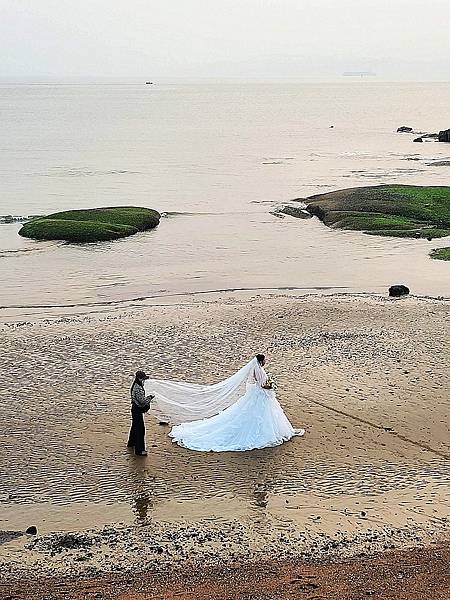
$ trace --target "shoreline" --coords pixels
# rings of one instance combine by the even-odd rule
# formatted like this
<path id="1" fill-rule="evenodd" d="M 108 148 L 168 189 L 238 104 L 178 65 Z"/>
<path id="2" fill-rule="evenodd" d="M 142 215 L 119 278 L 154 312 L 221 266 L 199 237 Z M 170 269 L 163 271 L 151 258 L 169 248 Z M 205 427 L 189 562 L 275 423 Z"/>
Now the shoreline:
<path id="1" fill-rule="evenodd" d="M 312 291 L 323 289 L 383 293 L 393 283 L 405 283 L 415 294 L 435 296 L 449 296 L 448 267 L 444 261 L 433 261 L 427 256 L 430 249 L 447 245 L 443 238 L 432 245 L 424 240 L 367 236 L 360 232 L 330 229 L 314 217 L 306 223 L 293 218 L 279 219 L 263 209 L 253 217 L 243 218 L 226 215 L 220 218 L 201 214 L 168 220 L 162 228 L 135 238 L 124 238 L 106 247 L 66 245 L 38 248 L 4 256 L 5 282 L 2 307 L 16 307 L 25 317 L 39 310 L 68 312 L 107 308 L 110 302 L 123 305 L 144 298 L 187 294 L 194 295 L 248 288 L 249 292 L 281 291 L 285 288 L 308 289 Z M 263 261 L 255 258 L 253 245 L 247 239 L 243 252 L 246 258 L 238 274 L 231 266 L 240 260 L 230 239 L 211 239 L 212 230 L 231 231 L 233 236 L 245 236 L 244 225 L 249 220 L 256 227 L 255 244 L 260 243 L 268 257 Z M 197 229 L 202 232 L 202 242 L 194 255 L 186 233 Z M 148 251 L 153 257 L 151 265 L 146 265 L 143 274 L 135 273 L 135 266 Z M 59 274 L 58 265 L 67 262 L 76 266 L 76 275 L 70 271 Z M 43 290 L 38 275 L 44 269 L 49 275 L 49 281 Z"/>
<path id="2" fill-rule="evenodd" d="M 213 304 L 235 300 L 251 301 L 257 299 L 295 298 L 302 299 L 329 298 L 333 299 L 346 298 L 352 299 L 365 298 L 390 302 L 401 302 L 407 299 L 422 301 L 450 302 L 450 296 L 436 295 L 425 295 L 410 293 L 406 296 L 400 297 L 388 297 L 388 285 L 385 293 L 372 291 L 343 291 L 333 286 L 316 288 L 286 286 L 271 288 L 226 288 L 222 289 L 143 296 L 130 299 L 70 304 L 0 306 L 0 326 L 12 326 L 35 325 L 42 321 L 47 322 L 54 322 L 59 318 L 62 322 L 79 319 L 96 319 L 100 314 L 107 318 L 113 318 L 117 315 L 121 316 L 121 311 L 142 310 L 159 307 L 196 306 L 202 303 Z M 24 316 L 29 316 L 30 320 L 25 321 L 18 319 L 22 316 L 20 311 L 31 311 Z M 86 308 L 86 311 L 77 311 L 81 308 Z M 180 301 L 169 302 L 174 299 L 180 299 Z"/>
<path id="3" fill-rule="evenodd" d="M 450 520 L 445 516 L 430 519 L 424 514 L 413 523 L 392 526 L 386 513 L 383 524 L 371 517 L 375 507 L 368 508 L 369 515 L 347 497 L 344 512 L 352 525 L 341 531 L 334 528 L 314 497 L 308 509 L 307 525 L 302 517 L 279 529 L 276 516 L 265 510 L 267 505 L 264 493 L 259 492 L 256 500 L 257 518 L 251 522 L 236 510 L 232 519 L 230 515 L 235 506 L 225 508 L 224 514 L 209 518 L 197 519 L 191 514 L 184 519 L 155 521 L 141 517 L 133 525 L 109 524 L 101 528 L 33 535 L 19 535 L 15 532 L 1 532 L 0 559 L 2 582 L 11 584 L 32 579 L 83 579 L 93 577 L 126 576 L 135 571 L 138 564 L 140 571 L 158 575 L 190 567 L 193 562 L 203 569 L 214 569 L 230 565 L 256 565 L 274 560 L 281 562 L 318 562 L 324 564 L 357 560 L 363 557 L 375 558 L 394 553 L 405 553 L 441 547 L 450 549 Z M 291 504 L 288 508 L 295 510 L 299 508 Z M 338 512 L 335 506 L 330 512 Z"/>

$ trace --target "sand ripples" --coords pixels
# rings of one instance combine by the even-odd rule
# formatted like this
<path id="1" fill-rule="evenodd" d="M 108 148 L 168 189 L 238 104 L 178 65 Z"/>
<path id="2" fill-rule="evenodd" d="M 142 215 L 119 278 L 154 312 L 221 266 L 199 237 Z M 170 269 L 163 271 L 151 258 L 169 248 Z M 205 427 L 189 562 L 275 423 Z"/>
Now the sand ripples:
<path id="1" fill-rule="evenodd" d="M 110 504 L 125 502 L 137 511 L 143 497 L 150 507 L 169 501 L 184 502 L 232 497 L 257 506 L 268 496 L 295 496 L 307 494 L 322 498 L 358 495 L 369 497 L 413 489 L 417 497 L 431 485 L 437 492 L 449 484 L 447 460 L 393 435 L 392 427 L 405 436 L 444 449 L 446 436 L 439 424 L 448 408 L 444 354 L 435 351 L 443 331 L 439 319 L 445 316 L 444 304 L 422 302 L 420 325 L 428 328 L 427 340 L 418 348 L 412 323 L 413 304 L 393 304 L 365 299 L 355 313 L 350 299 L 333 300 L 334 310 L 322 299 L 271 301 L 254 313 L 251 303 L 240 309 L 238 302 L 155 308 L 102 321 L 83 319 L 4 331 L 0 374 L 2 418 L 0 461 L 5 466 L 0 475 L 1 501 L 7 504 L 49 503 L 53 506 L 84 502 Z M 307 436 L 276 448 L 242 454 L 196 454 L 173 445 L 167 436 L 168 429 L 147 418 L 149 458 L 139 461 L 125 447 L 129 418 L 128 386 L 134 369 L 145 365 L 153 375 L 207 381 L 217 380 L 253 353 L 254 349 L 269 349 L 280 385 L 279 396 L 293 422 L 306 427 Z M 378 428 L 346 418 L 308 400 L 313 388 L 315 397 L 325 399 L 331 407 L 343 408 L 356 418 L 369 416 Z M 394 311 L 399 320 L 394 330 L 385 328 L 388 311 Z M 406 368 L 415 357 L 414 377 Z M 434 397 L 433 406 L 423 406 L 429 397 Z M 352 314 L 352 330 L 347 329 Z M 420 421 L 422 411 L 428 418 Z"/>

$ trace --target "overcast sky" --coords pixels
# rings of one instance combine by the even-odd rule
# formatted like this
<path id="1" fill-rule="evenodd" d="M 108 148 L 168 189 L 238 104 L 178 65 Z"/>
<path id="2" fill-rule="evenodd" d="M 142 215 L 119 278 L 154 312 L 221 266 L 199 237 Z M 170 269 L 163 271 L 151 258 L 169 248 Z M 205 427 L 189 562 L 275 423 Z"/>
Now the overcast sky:
<path id="1" fill-rule="evenodd" d="M 156 79 L 164 77 L 336 77 L 349 70 L 374 70 L 381 78 L 450 79 L 450 36 L 447 31 L 450 20 L 450 0 L 0 0 L 0 77 L 123 77 L 142 77 Z"/>

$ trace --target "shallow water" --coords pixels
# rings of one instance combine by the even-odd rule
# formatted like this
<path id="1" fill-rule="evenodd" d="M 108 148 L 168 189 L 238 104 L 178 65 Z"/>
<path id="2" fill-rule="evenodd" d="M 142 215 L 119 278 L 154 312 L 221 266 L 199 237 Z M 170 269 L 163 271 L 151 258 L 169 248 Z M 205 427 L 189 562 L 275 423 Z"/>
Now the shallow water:
<path id="1" fill-rule="evenodd" d="M 79 303 L 81 311 L 96 303 L 123 302 L 134 298 L 227 289 L 294 288 L 336 288 L 351 291 L 384 291 L 391 283 L 405 282 L 415 294 L 450 295 L 448 263 L 428 259 L 428 251 L 449 242 L 376 238 L 357 233 L 331 231 L 317 221 L 275 217 L 269 212 L 283 201 L 339 188 L 384 183 L 450 185 L 450 167 L 432 167 L 431 162 L 450 158 L 450 146 L 433 142 L 414 144 L 410 135 L 395 134 L 397 126 L 407 124 L 431 132 L 447 126 L 450 83 L 412 83 L 392 84 L 361 81 L 340 83 L 270 83 L 162 84 L 151 86 L 127 82 L 108 84 L 0 84 L 2 147 L 0 214 L 44 214 L 54 210 L 109 205 L 140 205 L 171 213 L 156 230 L 109 244 L 82 246 L 28 241 L 17 237 L 18 225 L 0 225 L 1 307 L 64 306 Z"/>

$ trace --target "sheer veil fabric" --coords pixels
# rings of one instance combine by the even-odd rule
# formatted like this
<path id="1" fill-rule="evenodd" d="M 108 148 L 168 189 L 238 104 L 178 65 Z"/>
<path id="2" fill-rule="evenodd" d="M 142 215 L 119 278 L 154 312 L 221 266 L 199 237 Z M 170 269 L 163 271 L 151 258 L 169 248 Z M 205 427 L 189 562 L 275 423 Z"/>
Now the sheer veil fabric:
<path id="1" fill-rule="evenodd" d="M 164 380 L 146 380 L 146 392 L 155 395 L 154 413 L 158 419 L 174 425 L 169 435 L 179 445 L 193 450 L 222 452 L 227 451 L 242 451 L 279 445 L 295 436 L 304 435 L 304 429 L 294 429 L 284 413 L 276 398 L 274 390 L 264 388 L 267 378 L 266 373 L 255 357 L 235 374 L 221 382 L 213 385 L 202 385 Z"/>
<path id="2" fill-rule="evenodd" d="M 150 379 L 145 382 L 145 388 L 146 394 L 153 394 L 155 398 L 152 412 L 158 419 L 173 425 L 205 418 L 216 415 L 236 402 L 245 391 L 246 383 L 254 370 L 258 368 L 262 371 L 256 358 L 254 358 L 233 375 L 218 383 L 211 385 L 204 385 L 166 380 Z"/>

